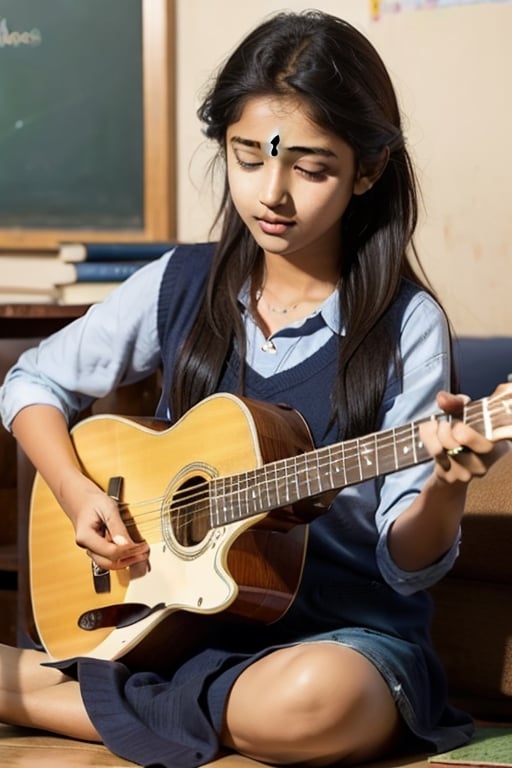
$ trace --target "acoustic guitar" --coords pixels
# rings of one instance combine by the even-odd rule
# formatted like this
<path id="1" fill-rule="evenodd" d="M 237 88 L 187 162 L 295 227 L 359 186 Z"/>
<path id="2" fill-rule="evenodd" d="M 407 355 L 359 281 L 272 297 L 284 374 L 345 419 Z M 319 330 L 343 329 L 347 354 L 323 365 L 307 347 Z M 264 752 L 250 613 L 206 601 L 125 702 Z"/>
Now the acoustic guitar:
<path id="1" fill-rule="evenodd" d="M 175 637 L 183 635 L 182 620 L 193 614 L 205 616 L 220 614 L 269 624 L 282 616 L 293 602 L 301 578 L 307 542 L 308 522 L 326 511 L 339 489 L 426 461 L 430 458 L 419 436 L 419 421 L 324 447 L 315 450 L 307 425 L 295 410 L 227 394 L 215 394 L 195 406 L 173 426 L 114 415 L 97 415 L 81 421 L 70 434 L 85 474 L 119 501 L 120 513 L 134 540 L 145 539 L 150 546 L 150 569 L 142 575 L 136 568 L 101 572 L 75 543 L 73 527 L 38 472 L 32 490 L 29 537 L 31 592 L 35 622 L 42 644 L 54 660 L 81 655 L 114 660 L 126 655 L 157 630 L 176 623 Z M 490 439 L 499 440 L 512 436 L 506 428 L 512 421 L 512 393 L 494 395 L 467 405 L 461 418 Z"/>

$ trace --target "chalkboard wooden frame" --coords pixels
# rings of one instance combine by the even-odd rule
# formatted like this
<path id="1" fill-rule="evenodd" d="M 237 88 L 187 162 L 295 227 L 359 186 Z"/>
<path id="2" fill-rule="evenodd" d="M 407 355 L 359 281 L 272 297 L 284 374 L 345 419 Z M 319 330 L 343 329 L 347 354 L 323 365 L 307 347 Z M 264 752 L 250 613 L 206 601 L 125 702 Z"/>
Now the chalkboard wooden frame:
<path id="1" fill-rule="evenodd" d="M 45 229 L 31 228 L 29 220 L 26 227 L 0 227 L 0 250 L 55 250 L 62 241 L 104 241 L 129 242 L 160 240 L 172 240 L 176 238 L 175 133 L 175 90 L 174 75 L 175 5 L 174 0 L 140 0 L 142 16 L 143 150 L 143 203 L 144 209 L 143 224 L 141 228 L 120 230 L 106 229 Z"/>

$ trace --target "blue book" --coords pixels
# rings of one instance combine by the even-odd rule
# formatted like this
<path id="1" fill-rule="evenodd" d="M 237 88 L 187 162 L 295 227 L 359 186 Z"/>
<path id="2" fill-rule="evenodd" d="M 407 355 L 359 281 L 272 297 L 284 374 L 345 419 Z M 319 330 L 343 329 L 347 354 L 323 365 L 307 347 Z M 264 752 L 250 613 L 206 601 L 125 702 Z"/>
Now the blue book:
<path id="1" fill-rule="evenodd" d="M 72 264 L 76 274 L 75 282 L 122 282 L 140 268 L 151 262 L 151 258 L 144 260 L 112 261 L 85 261 Z"/>
<path id="2" fill-rule="evenodd" d="M 134 243 L 106 242 L 102 243 L 66 242 L 61 243 L 59 249 L 59 258 L 66 262 L 94 262 L 140 260 L 155 260 L 174 247 L 177 243 L 168 241 L 160 242 L 140 242 Z"/>

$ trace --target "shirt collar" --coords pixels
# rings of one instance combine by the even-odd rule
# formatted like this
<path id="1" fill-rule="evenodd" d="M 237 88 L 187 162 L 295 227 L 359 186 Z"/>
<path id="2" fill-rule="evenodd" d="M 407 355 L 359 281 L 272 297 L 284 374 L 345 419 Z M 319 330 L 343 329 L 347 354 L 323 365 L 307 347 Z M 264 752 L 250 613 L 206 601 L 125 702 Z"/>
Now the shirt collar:
<path id="1" fill-rule="evenodd" d="M 294 323 L 294 327 L 301 327 L 313 317 L 320 315 L 325 323 L 330 329 L 334 333 L 344 336 L 347 332 L 341 316 L 341 310 L 339 302 L 339 295 L 337 289 L 329 295 L 312 316 L 303 319 L 298 326 Z M 250 283 L 248 280 L 239 292 L 238 301 L 247 312 L 249 308 L 250 298 Z"/>

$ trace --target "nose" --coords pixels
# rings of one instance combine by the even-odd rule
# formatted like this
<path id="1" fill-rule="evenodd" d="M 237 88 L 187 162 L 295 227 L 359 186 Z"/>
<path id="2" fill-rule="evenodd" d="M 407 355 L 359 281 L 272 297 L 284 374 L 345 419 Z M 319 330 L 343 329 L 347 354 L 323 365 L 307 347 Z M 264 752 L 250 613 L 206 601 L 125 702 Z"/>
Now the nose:
<path id="1" fill-rule="evenodd" d="M 287 201 L 289 193 L 287 182 L 287 176 L 284 168 L 277 162 L 268 163 L 262 175 L 262 181 L 259 194 L 259 201 L 268 208 L 275 208 L 280 205 L 282 205 Z"/>

